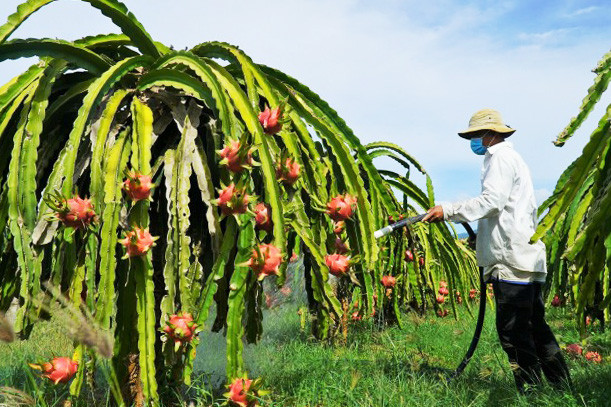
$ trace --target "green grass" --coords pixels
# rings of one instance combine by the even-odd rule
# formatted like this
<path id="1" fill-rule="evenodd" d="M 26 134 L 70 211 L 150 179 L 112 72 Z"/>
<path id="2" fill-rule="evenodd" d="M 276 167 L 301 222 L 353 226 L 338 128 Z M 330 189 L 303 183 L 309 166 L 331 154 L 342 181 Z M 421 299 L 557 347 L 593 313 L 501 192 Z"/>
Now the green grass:
<path id="1" fill-rule="evenodd" d="M 356 406 L 611 406 L 611 364 L 594 365 L 583 360 L 568 360 L 576 390 L 576 395 L 558 392 L 545 385 L 529 397 L 517 396 L 506 358 L 499 345 L 494 328 L 493 311 L 489 310 L 480 344 L 473 359 L 461 377 L 448 383 L 445 378 L 447 373 L 459 363 L 471 339 L 473 319 L 466 314 L 457 321 L 449 317 L 439 319 L 431 315 L 424 318 L 411 314 L 405 315 L 403 328 L 393 327 L 379 332 L 367 321 L 351 324 L 346 345 L 333 346 L 316 342 L 301 330 L 295 306 L 288 305 L 265 313 L 265 334 L 261 344 L 245 346 L 245 359 L 251 377 L 263 376 L 265 388 L 272 391 L 262 404 L 275 407 Z M 31 340 L 22 343 L 0 344 L 0 384 L 24 388 L 23 362 L 70 352 L 71 345 L 50 322 L 36 328 Z M 218 405 L 222 400 L 212 398 L 223 393 L 224 343 L 219 334 L 204 334 L 195 367 L 198 373 L 193 387 L 184 393 L 199 406 Z M 561 344 L 578 341 L 578 334 L 570 317 L 559 310 L 551 310 L 548 317 Z M 611 339 L 608 333 L 597 333 L 588 338 L 588 347 L 599 352 L 604 356 L 611 354 Z M 85 405 L 92 406 L 91 399 Z"/>

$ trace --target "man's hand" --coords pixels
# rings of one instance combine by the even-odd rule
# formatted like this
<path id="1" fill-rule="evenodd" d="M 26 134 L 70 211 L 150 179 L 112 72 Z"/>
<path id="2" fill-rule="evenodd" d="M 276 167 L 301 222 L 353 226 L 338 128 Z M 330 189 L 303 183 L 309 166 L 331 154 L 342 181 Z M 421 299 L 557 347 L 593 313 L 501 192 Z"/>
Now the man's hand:
<path id="1" fill-rule="evenodd" d="M 428 210 L 426 215 L 425 216 L 422 220 L 424 222 L 440 222 L 444 220 L 444 215 L 442 207 L 440 205 L 436 205 Z"/>

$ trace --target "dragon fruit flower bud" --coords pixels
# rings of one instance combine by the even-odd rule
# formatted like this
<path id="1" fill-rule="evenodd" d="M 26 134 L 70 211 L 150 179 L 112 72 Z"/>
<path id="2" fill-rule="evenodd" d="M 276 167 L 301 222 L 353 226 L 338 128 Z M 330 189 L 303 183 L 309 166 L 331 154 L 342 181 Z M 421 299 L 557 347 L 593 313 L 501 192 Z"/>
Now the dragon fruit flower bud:
<path id="1" fill-rule="evenodd" d="M 344 231 L 345 227 L 345 222 L 343 221 L 336 221 L 338 222 L 334 222 L 334 233 L 337 235 L 339 235 Z"/>
<path id="2" fill-rule="evenodd" d="M 256 229 L 267 231 L 268 233 L 272 231 L 273 225 L 271 218 L 271 208 L 267 203 L 259 202 L 254 209 L 255 217 Z"/>

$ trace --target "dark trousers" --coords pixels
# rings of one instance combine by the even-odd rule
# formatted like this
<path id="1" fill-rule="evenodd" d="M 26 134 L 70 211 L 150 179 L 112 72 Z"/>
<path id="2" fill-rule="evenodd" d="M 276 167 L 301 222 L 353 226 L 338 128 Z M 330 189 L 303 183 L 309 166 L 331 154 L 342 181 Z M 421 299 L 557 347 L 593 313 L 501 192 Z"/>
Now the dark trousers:
<path id="1" fill-rule="evenodd" d="M 541 283 L 523 284 L 516 284 L 499 281 L 492 281 L 496 303 L 496 326 L 502 348 L 507 354 L 511 364 L 516 384 L 520 392 L 524 392 L 525 384 L 533 385 L 540 384 L 543 373 L 549 382 L 554 386 L 571 388 L 569 371 L 557 342 L 551 330 L 544 317 L 545 310 L 541 291 L 542 287 Z"/>

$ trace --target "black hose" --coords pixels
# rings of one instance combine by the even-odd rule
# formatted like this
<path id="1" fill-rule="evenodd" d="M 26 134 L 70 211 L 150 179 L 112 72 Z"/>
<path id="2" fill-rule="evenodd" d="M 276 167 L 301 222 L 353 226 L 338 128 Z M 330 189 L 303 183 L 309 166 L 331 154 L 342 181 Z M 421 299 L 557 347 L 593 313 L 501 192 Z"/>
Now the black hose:
<path id="1" fill-rule="evenodd" d="M 486 284 L 484 280 L 483 267 L 479 267 L 480 291 L 480 301 L 478 315 L 475 329 L 471 343 L 463 359 L 453 373 L 448 377 L 448 381 L 455 379 L 462 373 L 470 361 L 477 347 L 483 327 L 485 315 L 487 298 L 486 293 Z M 476 235 L 475 233 L 468 223 L 462 223 L 462 225 L 466 230 L 469 235 L 470 240 L 475 241 Z"/>

